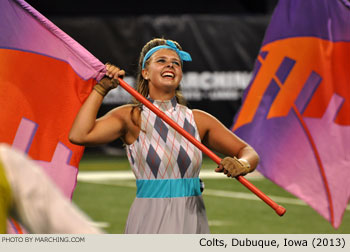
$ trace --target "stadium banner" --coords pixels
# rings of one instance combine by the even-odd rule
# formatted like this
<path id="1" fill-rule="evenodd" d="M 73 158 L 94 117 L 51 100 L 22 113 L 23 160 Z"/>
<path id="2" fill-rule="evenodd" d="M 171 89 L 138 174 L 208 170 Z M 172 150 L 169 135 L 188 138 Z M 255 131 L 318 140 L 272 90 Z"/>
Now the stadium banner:
<path id="1" fill-rule="evenodd" d="M 261 161 L 258 170 L 271 180 L 306 202 L 332 224 L 334 228 L 339 227 L 350 197 L 350 163 L 348 151 L 350 147 L 350 79 L 349 75 L 350 39 L 350 5 L 348 0 L 308 0 L 280 0 L 272 17 L 256 62 L 252 81 L 245 92 L 242 106 L 231 129 L 255 148 L 260 155 Z"/>

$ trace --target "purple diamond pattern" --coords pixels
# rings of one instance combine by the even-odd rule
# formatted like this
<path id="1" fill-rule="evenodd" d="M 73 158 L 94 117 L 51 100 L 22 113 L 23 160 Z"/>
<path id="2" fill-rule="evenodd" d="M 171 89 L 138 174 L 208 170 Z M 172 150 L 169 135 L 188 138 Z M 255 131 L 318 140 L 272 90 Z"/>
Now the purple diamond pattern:
<path id="1" fill-rule="evenodd" d="M 127 148 L 127 149 L 129 153 L 132 164 L 136 163 L 135 162 L 135 160 L 134 159 L 131 151 L 130 148 Z"/>
<path id="2" fill-rule="evenodd" d="M 182 179 L 183 178 L 187 170 L 187 169 L 191 163 L 191 160 L 186 152 L 182 146 L 180 146 L 180 150 L 178 155 L 177 162 L 181 175 Z"/>
<path id="3" fill-rule="evenodd" d="M 156 179 L 157 177 L 157 176 L 159 168 L 161 161 L 161 160 L 155 150 L 151 144 L 147 155 L 146 161 L 152 172 L 155 177 Z"/>
<path id="4" fill-rule="evenodd" d="M 189 123 L 187 119 L 187 117 L 184 122 L 184 127 L 183 125 L 184 130 L 185 130 L 193 136 L 195 137 L 195 130 L 194 126 Z"/>
<path id="5" fill-rule="evenodd" d="M 167 139 L 168 130 L 167 126 L 165 124 L 162 119 L 157 116 L 154 124 L 154 127 L 160 136 L 163 140 L 165 143 Z"/>

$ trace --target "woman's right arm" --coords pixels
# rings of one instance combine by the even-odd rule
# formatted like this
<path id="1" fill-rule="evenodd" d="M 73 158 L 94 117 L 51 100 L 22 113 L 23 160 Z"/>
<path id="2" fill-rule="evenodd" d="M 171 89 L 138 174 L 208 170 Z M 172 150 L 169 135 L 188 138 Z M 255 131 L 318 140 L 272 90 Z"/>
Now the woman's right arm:
<path id="1" fill-rule="evenodd" d="M 98 119 L 96 119 L 98 111 L 102 103 L 104 97 L 99 90 L 94 89 L 91 93 L 80 109 L 74 121 L 69 134 L 69 139 L 73 144 L 89 146 L 108 143 L 122 136 L 125 130 L 125 120 L 123 115 L 124 107 L 117 108 L 111 111 L 104 116 Z M 112 80 L 124 76 L 125 72 L 116 67 L 111 65 L 107 65 L 107 75 L 113 79 L 104 78 L 100 82 L 104 87 L 113 86 Z"/>

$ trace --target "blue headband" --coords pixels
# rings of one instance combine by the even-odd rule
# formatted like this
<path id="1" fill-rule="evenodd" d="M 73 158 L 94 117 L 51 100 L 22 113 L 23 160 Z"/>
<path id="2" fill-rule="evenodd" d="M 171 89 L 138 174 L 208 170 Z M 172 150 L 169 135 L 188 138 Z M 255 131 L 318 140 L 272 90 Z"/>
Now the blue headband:
<path id="1" fill-rule="evenodd" d="M 166 43 L 166 45 L 162 45 L 154 47 L 147 52 L 143 60 L 142 67 L 143 70 L 145 67 L 145 62 L 157 51 L 161 49 L 169 49 L 173 50 L 178 54 L 181 61 L 192 61 L 190 54 L 184 51 L 180 50 L 176 47 L 175 43 L 169 40 L 167 40 Z"/>

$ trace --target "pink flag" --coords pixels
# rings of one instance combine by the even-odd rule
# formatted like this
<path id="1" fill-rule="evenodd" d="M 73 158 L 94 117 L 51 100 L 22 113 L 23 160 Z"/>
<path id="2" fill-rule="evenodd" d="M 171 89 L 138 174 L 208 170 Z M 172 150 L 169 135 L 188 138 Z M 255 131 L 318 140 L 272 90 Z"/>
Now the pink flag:
<path id="1" fill-rule="evenodd" d="M 265 176 L 306 202 L 328 220 L 335 228 L 339 226 L 350 197 L 350 78 L 349 72 L 350 66 L 350 4 L 348 0 L 280 0 L 271 19 L 256 64 L 253 78 L 245 93 L 242 106 L 236 118 L 233 130 L 255 148 L 261 156 L 261 163 L 258 168 Z"/>
<path id="2" fill-rule="evenodd" d="M 80 107 L 91 91 L 95 81 L 103 76 L 104 65 L 86 50 L 23 0 L 0 0 L 0 118 L 1 122 L 0 133 L 0 142 L 8 143 L 25 152 L 40 164 L 67 197 L 71 197 L 76 184 L 78 165 L 83 153 L 84 148 L 70 143 L 68 139 L 68 134 L 73 121 Z"/>

